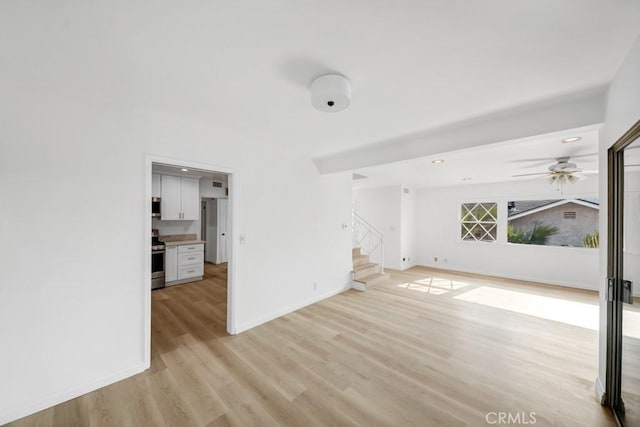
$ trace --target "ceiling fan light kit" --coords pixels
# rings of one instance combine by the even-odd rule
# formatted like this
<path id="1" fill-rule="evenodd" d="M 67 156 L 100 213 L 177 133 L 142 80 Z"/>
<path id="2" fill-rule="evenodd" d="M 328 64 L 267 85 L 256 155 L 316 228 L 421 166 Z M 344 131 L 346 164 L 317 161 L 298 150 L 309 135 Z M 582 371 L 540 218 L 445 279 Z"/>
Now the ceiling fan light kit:
<path id="1" fill-rule="evenodd" d="M 311 94 L 311 102 L 314 108 L 323 112 L 336 112 L 344 110 L 350 105 L 351 95 L 351 82 L 344 76 L 336 74 L 328 74 L 316 78 L 311 84 L 310 90 Z"/>
<path id="2" fill-rule="evenodd" d="M 550 184 L 557 184 L 557 191 L 564 195 L 564 186 L 568 184 L 572 184 L 576 182 L 580 181 L 585 178 L 578 175 L 575 175 L 574 172 L 553 172 L 548 178 Z"/>

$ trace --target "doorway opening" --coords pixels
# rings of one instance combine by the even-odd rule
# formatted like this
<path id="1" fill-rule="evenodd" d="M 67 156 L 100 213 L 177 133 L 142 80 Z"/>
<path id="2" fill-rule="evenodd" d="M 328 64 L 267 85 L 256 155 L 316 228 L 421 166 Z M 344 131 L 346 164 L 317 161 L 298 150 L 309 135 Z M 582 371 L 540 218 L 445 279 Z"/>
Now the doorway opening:
<path id="1" fill-rule="evenodd" d="M 215 198 L 203 197 L 201 203 L 201 239 L 205 241 L 204 250 L 204 256 L 205 262 L 216 264 L 223 264 L 228 262 L 228 198 Z"/>
<path id="2" fill-rule="evenodd" d="M 640 209 L 640 120 L 608 150 L 608 184 L 609 194 L 608 237 L 608 263 L 606 299 L 607 303 L 607 339 L 605 404 L 611 407 L 619 425 L 624 426 L 640 426 L 640 377 L 639 373 L 640 359 L 640 292 L 637 285 L 640 281 L 640 224 L 638 220 Z"/>
<path id="3" fill-rule="evenodd" d="M 232 235 L 233 209 L 233 171 L 227 168 L 161 158 L 147 158 L 147 204 L 145 249 L 146 255 L 151 242 L 151 256 L 145 255 L 147 276 L 145 283 L 145 360 L 150 367 L 151 361 L 161 358 L 162 353 L 176 347 L 184 336 L 201 337 L 206 334 L 225 335 L 234 333 L 233 258 Z M 157 330 L 154 325 L 167 324 L 167 319 L 173 330 Z"/>

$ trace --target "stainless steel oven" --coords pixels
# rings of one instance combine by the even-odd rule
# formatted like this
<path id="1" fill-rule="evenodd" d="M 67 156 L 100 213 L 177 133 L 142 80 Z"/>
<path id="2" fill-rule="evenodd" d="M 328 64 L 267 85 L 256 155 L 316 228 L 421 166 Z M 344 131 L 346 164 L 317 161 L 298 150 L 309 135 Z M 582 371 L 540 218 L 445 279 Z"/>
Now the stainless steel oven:
<path id="1" fill-rule="evenodd" d="M 152 290 L 165 287 L 165 245 L 161 242 L 155 242 L 158 244 L 152 245 L 151 258 L 152 271 L 151 272 L 151 286 Z"/>
<path id="2" fill-rule="evenodd" d="M 157 197 L 153 197 L 151 201 L 151 214 L 152 218 L 161 218 L 161 198 Z"/>

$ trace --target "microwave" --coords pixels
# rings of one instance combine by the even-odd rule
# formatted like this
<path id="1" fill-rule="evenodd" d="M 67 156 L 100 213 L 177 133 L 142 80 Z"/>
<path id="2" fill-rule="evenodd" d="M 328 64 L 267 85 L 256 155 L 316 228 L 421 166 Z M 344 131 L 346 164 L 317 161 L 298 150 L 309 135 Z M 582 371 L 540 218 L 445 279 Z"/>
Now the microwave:
<path id="1" fill-rule="evenodd" d="M 161 198 L 157 197 L 152 197 L 151 204 L 151 214 L 152 218 L 161 218 Z"/>

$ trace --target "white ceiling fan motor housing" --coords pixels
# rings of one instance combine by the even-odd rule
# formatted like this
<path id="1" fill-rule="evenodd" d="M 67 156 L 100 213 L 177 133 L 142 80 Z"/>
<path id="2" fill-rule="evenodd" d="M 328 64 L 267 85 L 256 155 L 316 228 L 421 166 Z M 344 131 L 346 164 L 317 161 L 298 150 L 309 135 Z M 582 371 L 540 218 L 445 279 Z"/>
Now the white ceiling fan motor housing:
<path id="1" fill-rule="evenodd" d="M 548 170 L 552 172 L 561 172 L 578 171 L 576 163 L 569 163 L 569 157 L 561 157 L 557 159 L 557 163 L 549 167 Z"/>
<path id="2" fill-rule="evenodd" d="M 311 84 L 311 102 L 314 107 L 320 111 L 327 112 L 336 112 L 344 110 L 350 105 L 351 93 L 351 82 L 345 77 L 341 75 L 330 74 L 317 77 Z"/>

